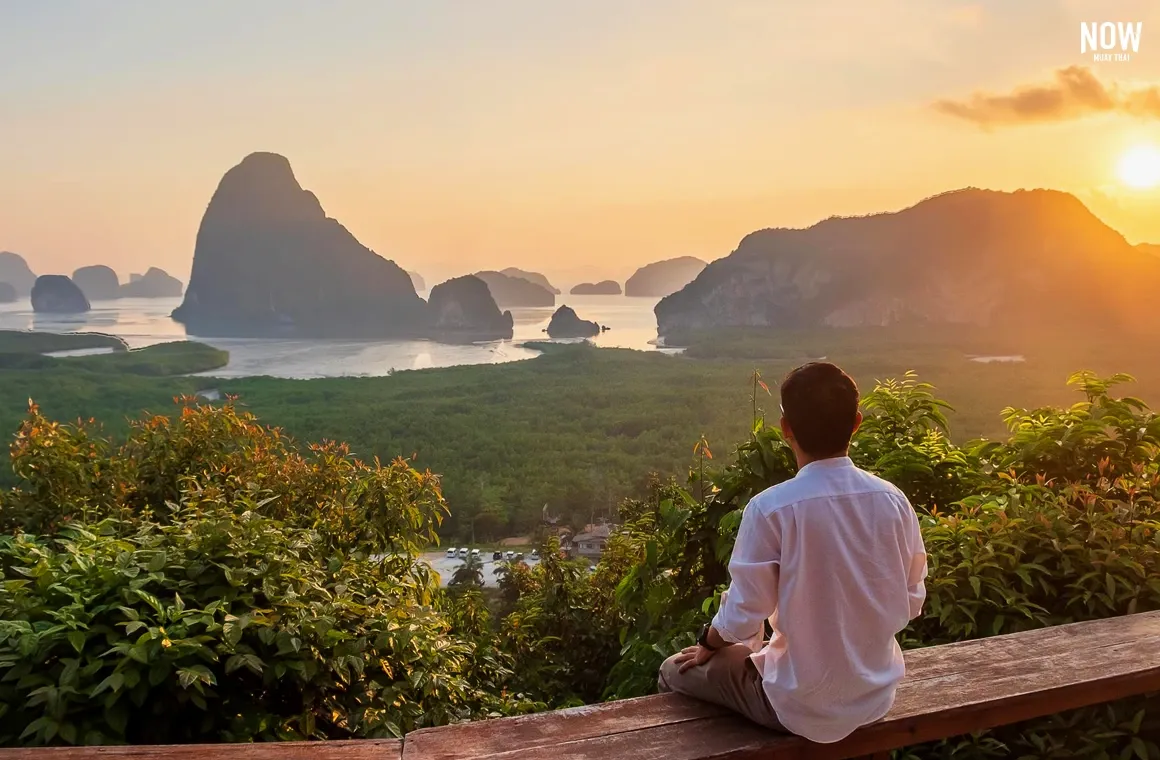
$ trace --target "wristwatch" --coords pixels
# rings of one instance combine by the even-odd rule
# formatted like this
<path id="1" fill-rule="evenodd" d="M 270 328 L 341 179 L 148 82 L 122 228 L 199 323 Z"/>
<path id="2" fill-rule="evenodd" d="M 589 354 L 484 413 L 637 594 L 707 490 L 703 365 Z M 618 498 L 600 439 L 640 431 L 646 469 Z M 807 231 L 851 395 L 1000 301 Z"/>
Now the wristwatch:
<path id="1" fill-rule="evenodd" d="M 715 651 L 719 648 L 713 646 L 708 643 L 708 636 L 711 629 L 711 624 L 705 624 L 701 629 L 697 640 L 697 644 L 711 651 Z"/>

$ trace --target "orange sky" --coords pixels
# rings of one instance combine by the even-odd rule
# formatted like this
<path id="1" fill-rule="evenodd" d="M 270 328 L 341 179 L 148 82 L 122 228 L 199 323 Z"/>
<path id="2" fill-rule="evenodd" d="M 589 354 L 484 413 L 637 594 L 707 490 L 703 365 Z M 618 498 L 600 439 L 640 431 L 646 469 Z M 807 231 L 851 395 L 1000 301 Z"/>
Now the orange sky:
<path id="1" fill-rule="evenodd" d="M 726 255 L 743 235 L 762 226 L 804 226 L 827 216 L 897 209 L 936 192 L 971 185 L 993 188 L 1052 187 L 1074 192 L 1132 241 L 1160 241 L 1157 191 L 1130 190 L 1115 176 L 1117 158 L 1132 146 L 1160 141 L 1160 3 L 1149 0 L 1044 0 L 971 2 L 916 0 L 773 2 L 766 0 L 660 0 L 568 2 L 428 0 L 420 4 L 349 0 L 322 3 L 210 1 L 191 5 L 74 2 L 9 4 L 0 9 L 0 249 L 21 252 L 40 274 L 105 262 L 124 276 L 156 264 L 186 279 L 201 214 L 221 175 L 250 151 L 271 150 L 288 156 L 301 182 L 367 246 L 432 278 L 511 265 L 542 270 L 564 283 L 593 278 L 623 278 L 647 261 L 687 254 L 711 259 Z M 1079 21 L 1143 21 L 1140 49 L 1128 62 L 1097 63 L 1079 51 Z"/>

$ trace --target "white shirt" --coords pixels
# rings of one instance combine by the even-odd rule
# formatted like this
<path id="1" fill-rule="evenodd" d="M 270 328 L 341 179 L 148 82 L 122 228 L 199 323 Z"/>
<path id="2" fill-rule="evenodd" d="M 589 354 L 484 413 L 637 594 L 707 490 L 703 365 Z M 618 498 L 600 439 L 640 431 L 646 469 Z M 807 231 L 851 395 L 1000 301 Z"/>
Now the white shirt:
<path id="1" fill-rule="evenodd" d="M 925 598 L 926 556 L 915 512 L 902 492 L 890 483 L 855 467 L 848 457 L 807 463 L 794 478 L 755 495 L 745 509 L 729 565 L 731 584 L 712 623 L 725 640 L 749 645 L 756 653 L 751 658 L 762 675 L 765 692 L 782 725 L 794 733 L 817 742 L 838 742 L 860 726 L 884 717 L 893 703 L 897 684 L 904 675 L 904 660 L 895 636 L 920 612 Z M 764 622 L 768 618 L 775 633 L 763 648 Z"/>

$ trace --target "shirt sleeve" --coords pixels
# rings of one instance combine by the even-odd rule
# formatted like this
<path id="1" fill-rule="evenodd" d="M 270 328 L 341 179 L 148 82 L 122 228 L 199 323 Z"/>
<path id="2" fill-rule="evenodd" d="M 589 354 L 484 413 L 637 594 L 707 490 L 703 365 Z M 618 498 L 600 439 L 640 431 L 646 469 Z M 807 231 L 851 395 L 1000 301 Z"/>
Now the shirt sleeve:
<path id="1" fill-rule="evenodd" d="M 760 647 L 764 636 L 764 621 L 774 613 L 777 607 L 780 558 L 780 535 L 776 520 L 767 519 L 751 501 L 745 509 L 729 564 L 731 583 L 722 596 L 721 605 L 713 621 L 713 626 L 725 640 L 746 645 L 755 650 Z"/>
<path id="2" fill-rule="evenodd" d="M 909 502 L 905 500 L 905 507 L 908 518 L 908 536 L 909 562 L 907 583 L 908 589 L 910 620 L 920 616 L 926 597 L 925 581 L 928 571 L 927 555 L 921 533 L 919 522 L 916 514 Z"/>

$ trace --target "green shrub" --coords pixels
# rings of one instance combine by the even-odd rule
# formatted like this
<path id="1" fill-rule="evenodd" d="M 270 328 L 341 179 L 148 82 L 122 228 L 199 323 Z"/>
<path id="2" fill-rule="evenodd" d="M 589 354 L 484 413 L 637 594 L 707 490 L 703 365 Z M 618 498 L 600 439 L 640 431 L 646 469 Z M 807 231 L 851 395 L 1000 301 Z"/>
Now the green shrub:
<path id="1" fill-rule="evenodd" d="M 152 418 L 136 424 L 127 441 L 116 448 L 85 429 L 52 424 L 33 408 L 12 449 L 21 485 L 0 500 L 0 514 L 16 531 L 0 539 L 0 740 L 8 744 L 161 742 L 397 736 L 413 728 L 490 714 L 499 701 L 466 678 L 475 654 L 472 643 L 449 635 L 449 622 L 435 606 L 436 591 L 429 569 L 416 559 L 419 547 L 431 541 L 444 507 L 436 477 L 413 470 L 402 459 L 387 465 L 360 463 L 335 444 L 320 445 L 301 455 L 283 437 L 229 407 L 186 407 L 179 419 Z"/>

